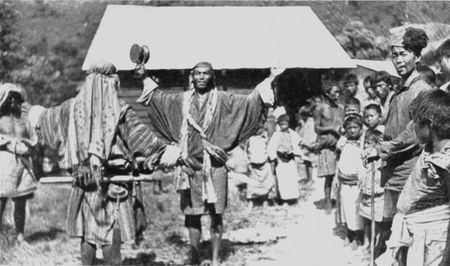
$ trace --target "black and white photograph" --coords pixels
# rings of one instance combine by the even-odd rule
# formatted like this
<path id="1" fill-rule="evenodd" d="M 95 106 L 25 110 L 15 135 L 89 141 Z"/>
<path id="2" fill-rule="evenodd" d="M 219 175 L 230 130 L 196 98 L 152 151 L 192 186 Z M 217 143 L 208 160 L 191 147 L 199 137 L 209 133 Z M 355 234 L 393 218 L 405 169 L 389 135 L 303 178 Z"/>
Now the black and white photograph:
<path id="1" fill-rule="evenodd" d="M 0 0 L 0 265 L 12 265 L 257 266 L 450 266 L 450 1 L 390 1 L 208 0 Z"/>

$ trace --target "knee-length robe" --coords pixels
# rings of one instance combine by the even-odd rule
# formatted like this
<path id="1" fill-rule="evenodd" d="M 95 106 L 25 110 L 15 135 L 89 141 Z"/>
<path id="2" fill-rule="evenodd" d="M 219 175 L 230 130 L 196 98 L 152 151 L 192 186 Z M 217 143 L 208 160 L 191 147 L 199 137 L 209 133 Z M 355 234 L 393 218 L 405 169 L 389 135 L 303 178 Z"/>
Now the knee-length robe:
<path id="1" fill-rule="evenodd" d="M 108 83 L 114 81 L 107 77 L 95 73 L 91 91 L 86 88 L 75 98 L 66 101 L 59 106 L 47 109 L 41 116 L 38 122 L 40 129 L 42 143 L 58 150 L 60 167 L 74 172 L 77 165 L 86 164 L 90 154 L 94 153 L 105 161 L 110 159 L 112 147 L 116 144 L 120 144 L 124 159 L 131 159 L 137 156 L 147 157 L 152 161 L 156 161 L 165 149 L 165 144 L 154 135 L 139 119 L 136 113 L 129 107 L 119 102 L 116 93 L 116 87 Z M 68 233 L 72 236 L 80 237 L 90 243 L 102 246 L 112 244 L 113 229 L 117 221 L 121 231 L 121 238 L 124 242 L 133 239 L 135 235 L 132 207 L 131 190 L 126 198 L 121 200 L 117 207 L 115 200 L 108 198 L 103 203 L 95 185 L 84 188 L 74 185 L 71 190 L 69 200 L 67 226 Z M 118 208 L 117 216 L 115 213 Z"/>
<path id="2" fill-rule="evenodd" d="M 264 121 L 266 113 L 266 109 L 260 92 L 263 88 L 271 93 L 270 82 L 267 78 L 249 95 L 240 95 L 212 89 L 208 93 L 206 103 L 202 107 L 198 102 L 198 95 L 191 91 L 175 94 L 166 94 L 156 88 L 143 103 L 147 106 L 147 112 L 150 119 L 150 125 L 156 134 L 169 142 L 175 142 L 181 145 L 182 127 L 186 117 L 186 98 L 192 95 L 192 99 L 187 107 L 189 114 L 198 125 L 204 124 L 205 117 L 210 120 L 204 132 L 207 141 L 225 151 L 229 151 L 254 134 Z M 189 179 L 189 189 L 185 189 L 180 192 L 181 198 L 181 208 L 185 215 L 198 215 L 212 212 L 221 214 L 227 206 L 227 170 L 223 164 L 212 157 L 210 175 L 216 199 L 212 204 L 207 204 L 202 186 L 207 174 L 201 166 Z M 189 124 L 187 128 L 187 156 L 199 165 L 203 165 L 205 159 L 201 134 Z M 214 99 L 214 111 L 207 108 Z"/>

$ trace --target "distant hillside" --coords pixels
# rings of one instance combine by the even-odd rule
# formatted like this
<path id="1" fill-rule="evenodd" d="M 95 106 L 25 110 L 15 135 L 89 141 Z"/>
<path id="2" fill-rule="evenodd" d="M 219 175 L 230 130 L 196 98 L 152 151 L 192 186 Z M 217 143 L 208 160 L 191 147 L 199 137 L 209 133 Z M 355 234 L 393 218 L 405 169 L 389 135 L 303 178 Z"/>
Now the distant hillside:
<path id="1" fill-rule="evenodd" d="M 77 86 L 84 76 L 81 66 L 101 19 L 107 4 L 128 4 L 162 6 L 209 6 L 232 5 L 261 6 L 279 6 L 292 5 L 310 6 L 351 57 L 365 59 L 380 59 L 388 57 L 388 31 L 391 27 L 400 25 L 405 22 L 420 23 L 437 22 L 450 24 L 450 3 L 445 1 L 439 2 L 419 2 L 413 1 L 391 2 L 369 2 L 347 1 L 338 2 L 258 1 L 116 1 L 87 1 L 79 0 L 51 1 L 37 0 L 33 2 L 23 1 L 10 1 L 14 6 L 17 15 L 14 25 L 20 37 L 21 45 L 24 51 L 23 56 L 26 63 L 15 71 L 13 80 L 21 83 L 27 90 L 33 102 L 48 105 L 52 105 L 74 95 Z M 286 30 L 290 30 L 288 24 Z"/>
<path id="2" fill-rule="evenodd" d="M 23 34 L 24 45 L 31 46 L 44 39 L 50 48 L 62 41 L 73 43 L 80 49 L 80 53 L 86 53 L 105 9 L 108 3 L 120 4 L 125 3 L 160 6 L 170 6 L 183 5 L 187 6 L 202 5 L 246 5 L 265 6 L 274 5 L 278 6 L 287 5 L 305 5 L 310 6 L 334 36 L 338 36 L 349 21 L 361 21 L 366 29 L 372 32 L 376 36 L 387 37 L 389 28 L 400 25 L 406 21 L 415 23 L 438 22 L 450 24 L 450 3 L 445 1 L 439 2 L 419 2 L 413 1 L 391 2 L 360 2 L 356 1 L 336 2 L 316 2 L 312 1 L 302 2 L 278 1 L 244 1 L 240 2 L 234 1 L 45 1 L 36 1 L 35 3 L 21 2 L 20 9 L 19 29 Z"/>

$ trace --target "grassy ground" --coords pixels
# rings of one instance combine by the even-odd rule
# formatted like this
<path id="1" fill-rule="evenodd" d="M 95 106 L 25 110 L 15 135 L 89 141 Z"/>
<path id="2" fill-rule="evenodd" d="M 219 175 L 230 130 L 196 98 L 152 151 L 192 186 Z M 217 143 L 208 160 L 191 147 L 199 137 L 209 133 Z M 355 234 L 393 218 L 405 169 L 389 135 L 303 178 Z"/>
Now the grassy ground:
<path id="1" fill-rule="evenodd" d="M 33 199 L 29 201 L 29 212 L 26 225 L 26 239 L 27 243 L 19 245 L 14 244 L 13 234 L 14 230 L 9 217 L 5 217 L 6 222 L 0 240 L 0 265 L 69 265 L 80 264 L 79 247 L 79 240 L 71 238 L 65 233 L 65 222 L 68 196 L 70 187 L 66 185 L 41 185 Z M 260 247 L 276 243 L 277 239 L 285 237 L 281 229 L 286 222 L 297 218 L 301 213 L 296 206 L 278 206 L 247 208 L 247 203 L 241 201 L 236 190 L 230 187 L 229 200 L 229 207 L 225 217 L 225 238 L 221 254 L 223 265 L 246 265 L 246 258 L 250 254 L 261 252 Z M 184 218 L 179 209 L 178 195 L 171 190 L 168 194 L 153 195 L 152 190 L 152 184 L 146 183 L 144 187 L 144 194 L 147 217 L 149 224 L 144 234 L 145 238 L 138 249 L 132 249 L 130 245 L 124 245 L 122 251 L 125 265 L 181 265 L 188 250 L 187 245 L 187 233 L 183 227 Z M 202 247 L 202 259 L 210 259 L 209 229 L 209 218 L 203 217 L 204 233 Z M 305 200 L 310 192 L 311 186 L 308 184 L 300 186 L 301 194 L 300 200 Z M 166 185 L 171 185 L 168 180 Z"/>

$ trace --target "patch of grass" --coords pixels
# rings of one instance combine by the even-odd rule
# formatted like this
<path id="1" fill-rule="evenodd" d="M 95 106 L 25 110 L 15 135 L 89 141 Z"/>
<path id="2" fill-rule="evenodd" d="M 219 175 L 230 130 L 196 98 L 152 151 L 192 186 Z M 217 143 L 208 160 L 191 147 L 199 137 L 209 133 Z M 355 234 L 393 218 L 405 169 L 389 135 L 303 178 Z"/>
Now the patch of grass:
<path id="1" fill-rule="evenodd" d="M 26 227 L 26 239 L 28 243 L 22 246 L 14 246 L 14 228 L 7 224 L 3 233 L 0 237 L 0 264 L 13 265 L 71 265 L 80 263 L 79 246 L 79 239 L 69 237 L 65 231 L 66 215 L 70 186 L 60 185 L 41 185 L 33 198 L 29 201 L 30 213 L 27 218 Z M 144 204 L 148 222 L 148 226 L 139 250 L 133 250 L 125 246 L 122 251 L 125 265 L 181 265 L 188 251 L 188 239 L 187 232 L 184 226 L 184 218 L 179 207 L 179 195 L 171 188 L 170 192 L 157 195 L 153 194 L 153 183 L 143 183 Z M 292 206 L 279 206 L 247 208 L 247 202 L 241 201 L 236 189 L 230 187 L 229 198 L 229 205 L 224 217 L 225 230 L 229 232 L 240 229 L 251 228 L 280 228 L 288 221 L 298 218 L 301 213 L 300 207 Z M 224 265 L 245 265 L 245 258 L 248 254 L 260 252 L 260 244 L 252 244 L 244 245 L 224 239 L 221 255 Z M 209 217 L 204 216 L 202 220 L 203 224 L 204 240 L 201 246 L 201 254 L 203 259 L 210 259 L 211 247 L 209 240 Z M 303 184 L 300 189 L 301 193 L 300 201 L 306 200 L 311 190 L 311 184 Z M 165 180 L 163 185 L 171 187 L 172 180 Z"/>

